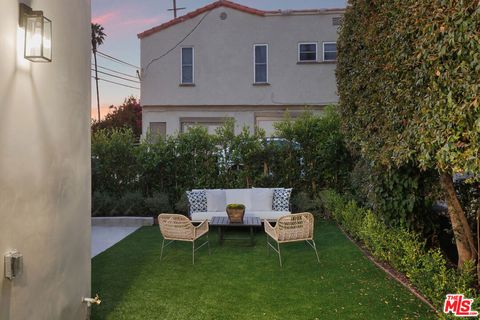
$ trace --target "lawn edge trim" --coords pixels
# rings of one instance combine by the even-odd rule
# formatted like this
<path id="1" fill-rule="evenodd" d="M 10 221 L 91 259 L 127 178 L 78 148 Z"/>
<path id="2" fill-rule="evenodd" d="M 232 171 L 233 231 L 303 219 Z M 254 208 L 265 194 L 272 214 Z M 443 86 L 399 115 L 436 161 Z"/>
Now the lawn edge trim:
<path id="1" fill-rule="evenodd" d="M 407 277 L 392 267 L 391 267 L 395 272 L 395 273 L 385 267 L 374 258 L 368 250 L 363 247 L 356 241 L 352 238 L 350 236 L 339 224 L 335 222 L 335 223 L 339 229 L 349 241 L 353 243 L 363 254 L 366 257 L 378 268 L 383 271 L 393 279 L 409 290 L 413 294 L 428 306 L 438 315 L 439 313 L 429 300 L 420 293 L 407 281 L 402 280 L 396 273 L 401 274 L 406 278 Z"/>

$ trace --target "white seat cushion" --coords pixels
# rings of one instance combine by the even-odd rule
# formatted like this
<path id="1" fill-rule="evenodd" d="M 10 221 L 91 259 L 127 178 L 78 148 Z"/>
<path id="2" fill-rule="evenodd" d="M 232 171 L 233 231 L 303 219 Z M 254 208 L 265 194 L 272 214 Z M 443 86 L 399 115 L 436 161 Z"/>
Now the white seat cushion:
<path id="1" fill-rule="evenodd" d="M 291 212 L 285 211 L 246 211 L 246 215 L 253 215 L 258 217 L 262 220 L 266 219 L 271 221 L 275 221 L 279 218 L 285 215 L 291 214 Z M 195 212 L 191 213 L 191 220 L 195 222 L 200 222 L 206 220 L 211 221 L 214 216 L 227 216 L 226 211 L 220 212 Z"/>
<path id="2" fill-rule="evenodd" d="M 251 208 L 249 208 L 253 211 L 270 211 L 272 210 L 273 198 L 274 189 L 270 188 L 253 188 L 251 191 L 250 195 L 251 201 Z"/>
<path id="3" fill-rule="evenodd" d="M 287 211 L 273 211 L 269 210 L 271 211 L 246 211 L 246 213 L 244 214 L 253 215 L 258 217 L 262 220 L 264 219 L 276 221 L 279 218 L 285 215 L 291 214 L 291 212 Z"/>
<path id="4" fill-rule="evenodd" d="M 214 216 L 227 216 L 226 211 L 222 211 L 224 212 L 195 212 L 191 213 L 191 220 L 195 222 L 198 222 L 206 220 L 211 221 Z"/>
<path id="5" fill-rule="evenodd" d="M 225 190 L 219 189 L 207 189 L 206 191 L 207 209 L 208 212 L 216 212 L 225 211 L 227 202 L 226 198 L 226 194 Z"/>
<path id="6" fill-rule="evenodd" d="M 225 190 L 226 194 L 226 204 L 241 204 L 245 205 L 247 211 L 251 208 L 251 189 L 227 189 Z"/>

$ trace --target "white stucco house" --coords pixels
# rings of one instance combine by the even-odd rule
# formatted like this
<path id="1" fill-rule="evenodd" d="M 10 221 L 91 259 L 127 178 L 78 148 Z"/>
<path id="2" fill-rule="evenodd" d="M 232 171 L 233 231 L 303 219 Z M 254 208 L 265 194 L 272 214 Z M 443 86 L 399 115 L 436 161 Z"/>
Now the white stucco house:
<path id="1" fill-rule="evenodd" d="M 204 125 L 211 132 L 229 118 L 236 119 L 237 131 L 247 124 L 252 130 L 256 125 L 266 130 L 267 135 L 273 135 L 273 123 L 282 119 L 287 111 L 293 118 L 307 107 L 314 112 L 320 112 L 327 105 L 337 103 L 335 72 L 336 64 L 336 44 L 339 26 L 345 9 L 282 10 L 266 11 L 251 8 L 229 1 L 221 0 L 138 34 L 141 44 L 141 65 L 142 69 L 141 102 L 143 109 L 143 135 L 149 131 L 162 135 L 185 131 L 190 125 Z"/>

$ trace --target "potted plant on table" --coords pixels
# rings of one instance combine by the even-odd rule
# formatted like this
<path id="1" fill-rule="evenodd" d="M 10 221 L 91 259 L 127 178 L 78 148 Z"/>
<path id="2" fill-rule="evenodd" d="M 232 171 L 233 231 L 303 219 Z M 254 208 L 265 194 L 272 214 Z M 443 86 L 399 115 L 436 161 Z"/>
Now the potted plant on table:
<path id="1" fill-rule="evenodd" d="M 226 211 L 230 222 L 235 223 L 242 223 L 245 212 L 245 205 L 241 204 L 228 204 L 226 208 Z"/>

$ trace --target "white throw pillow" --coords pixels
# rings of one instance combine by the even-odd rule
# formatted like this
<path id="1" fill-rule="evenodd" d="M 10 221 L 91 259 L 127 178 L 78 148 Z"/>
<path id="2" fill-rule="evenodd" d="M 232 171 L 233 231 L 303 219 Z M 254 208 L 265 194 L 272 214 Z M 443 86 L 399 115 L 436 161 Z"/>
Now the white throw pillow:
<path id="1" fill-rule="evenodd" d="M 251 189 L 226 189 L 226 203 L 229 204 L 241 204 L 245 205 L 247 211 L 251 209 Z"/>
<path id="2" fill-rule="evenodd" d="M 274 189 L 268 188 L 253 188 L 251 191 L 251 210 L 254 211 L 272 211 L 273 197 Z"/>
<path id="3" fill-rule="evenodd" d="M 225 190 L 217 189 L 212 189 L 208 190 L 207 188 L 206 192 L 207 204 L 207 211 L 210 212 L 221 212 L 225 211 L 226 207 L 226 195 Z"/>

